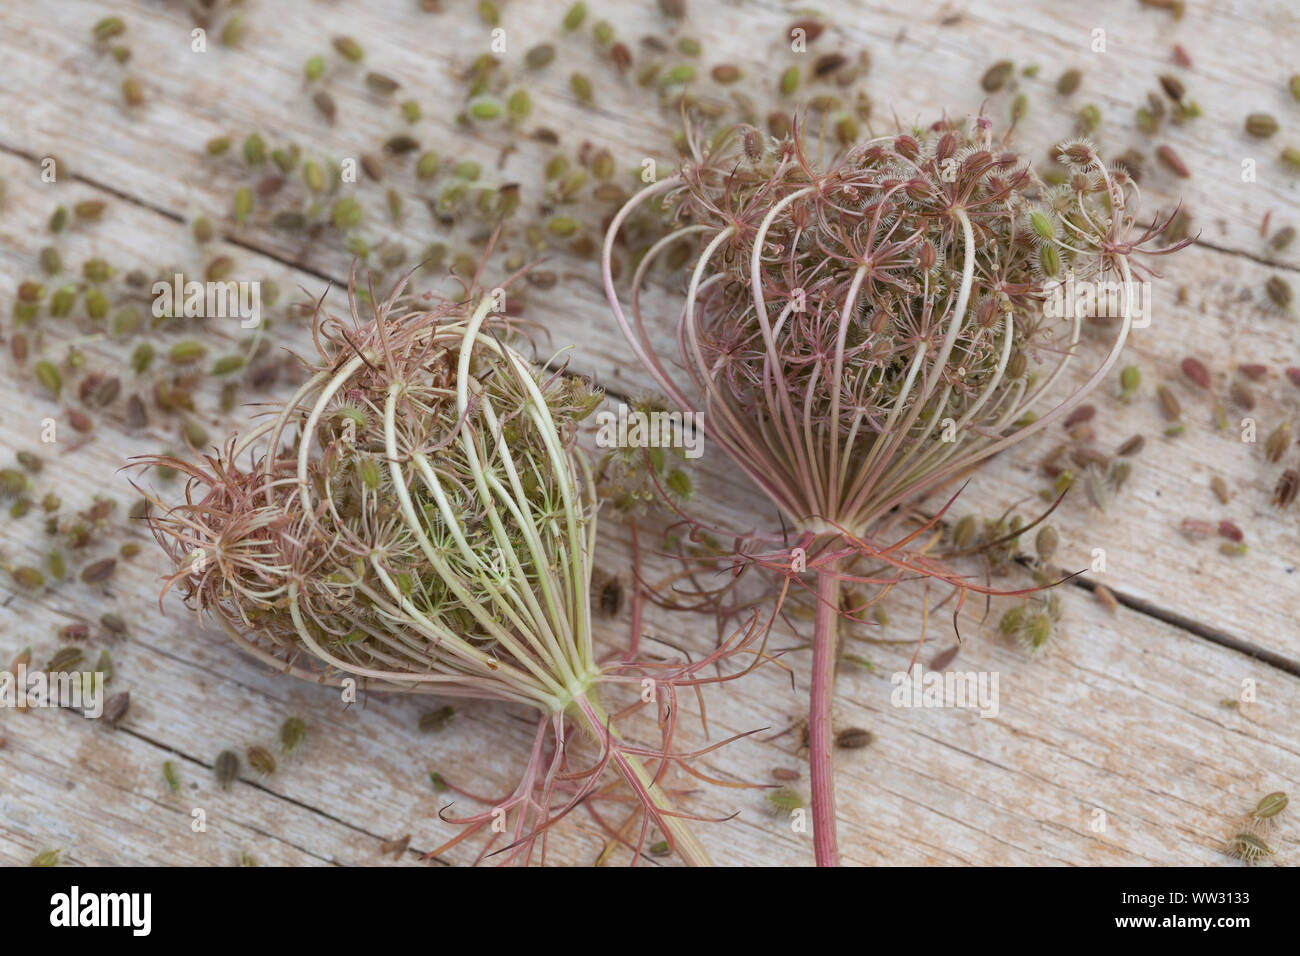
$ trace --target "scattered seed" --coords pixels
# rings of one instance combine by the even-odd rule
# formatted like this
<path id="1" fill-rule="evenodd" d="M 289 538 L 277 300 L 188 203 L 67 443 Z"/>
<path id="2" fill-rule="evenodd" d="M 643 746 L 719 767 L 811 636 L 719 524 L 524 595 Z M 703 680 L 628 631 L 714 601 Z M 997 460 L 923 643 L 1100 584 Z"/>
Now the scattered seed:
<path id="1" fill-rule="evenodd" d="M 332 43 L 336 51 L 346 59 L 352 62 L 360 62 L 364 57 L 363 49 L 353 38 L 345 36 L 337 36 L 332 39 Z"/>
<path id="2" fill-rule="evenodd" d="M 848 728 L 837 733 L 835 737 L 835 746 L 841 749 L 861 749 L 870 745 L 875 739 L 874 734 L 866 729 L 858 728 Z"/>
<path id="3" fill-rule="evenodd" d="M 81 571 L 81 579 L 83 583 L 90 584 L 102 583 L 112 577 L 116 567 L 116 558 L 108 557 L 89 564 Z"/>
<path id="4" fill-rule="evenodd" d="M 180 795 L 180 781 L 175 767 L 172 761 L 164 761 L 162 767 L 163 777 L 168 786 L 176 795 Z"/>
<path id="5" fill-rule="evenodd" d="M 1171 146 L 1163 144 L 1156 149 L 1157 158 L 1174 174 L 1182 178 L 1188 178 L 1191 174 L 1188 168 Z"/>
<path id="6" fill-rule="evenodd" d="M 1180 366 L 1183 373 L 1188 379 L 1203 389 L 1209 389 L 1211 384 L 1209 373 L 1204 364 L 1195 358 L 1189 357 L 1183 359 Z"/>
<path id="7" fill-rule="evenodd" d="M 418 725 L 421 732 L 436 732 L 445 729 L 453 720 L 455 716 L 455 710 L 449 704 L 428 712 L 420 717 Z"/>
<path id="8" fill-rule="evenodd" d="M 1275 487 L 1272 502 L 1276 507 L 1286 508 L 1294 501 L 1300 489 L 1300 472 L 1293 469 L 1288 469 L 1281 474 Z"/>
<path id="9" fill-rule="evenodd" d="M 41 851 L 33 858 L 29 864 L 30 867 L 54 867 L 59 865 L 61 849 Z"/>
<path id="10" fill-rule="evenodd" d="M 1079 87 L 1081 79 L 1081 71 L 1077 69 L 1069 69 L 1059 77 L 1056 84 L 1056 90 L 1058 94 L 1066 96 L 1072 95 Z"/>
<path id="11" fill-rule="evenodd" d="M 246 748 L 246 758 L 251 768 L 256 772 L 265 776 L 273 774 L 276 769 L 276 761 L 269 751 L 262 747 L 254 745 Z"/>
<path id="12" fill-rule="evenodd" d="M 1229 500 L 1229 494 L 1226 483 L 1221 476 L 1216 475 L 1212 477 L 1210 484 L 1212 490 L 1221 504 L 1227 504 Z"/>
<path id="13" fill-rule="evenodd" d="M 1119 607 L 1119 603 L 1113 592 L 1107 586 L 1100 584 L 1096 584 L 1094 590 L 1094 594 L 1097 599 L 1106 609 L 1110 613 L 1115 614 Z"/>
<path id="14" fill-rule="evenodd" d="M 237 224 L 243 224 L 252 210 L 253 204 L 253 193 L 248 187 L 241 187 L 236 190 L 233 203 L 233 210 L 235 218 Z"/>
<path id="15" fill-rule="evenodd" d="M 1280 309 L 1289 309 L 1293 299 L 1292 286 L 1280 276 L 1274 275 L 1267 280 L 1265 290 L 1270 300 Z"/>
<path id="16" fill-rule="evenodd" d="M 279 736 L 283 754 L 288 755 L 304 740 L 306 728 L 305 723 L 301 718 L 293 717 L 287 717 L 280 727 Z"/>
<path id="17" fill-rule="evenodd" d="M 130 702 L 130 691 L 124 691 L 109 697 L 104 703 L 101 717 L 108 724 L 115 727 L 124 717 L 129 710 Z"/>
<path id="18" fill-rule="evenodd" d="M 573 73 L 570 78 L 570 88 L 573 93 L 580 103 L 589 104 L 593 101 L 593 90 L 591 82 L 589 78 L 583 74 L 577 73 Z"/>
<path id="19" fill-rule="evenodd" d="M 1056 552 L 1059 544 L 1059 534 L 1053 526 L 1047 524 L 1038 531 L 1035 540 L 1035 550 L 1040 560 L 1045 563 L 1050 561 Z"/>
<path id="20" fill-rule="evenodd" d="M 1167 420 L 1175 421 L 1181 417 L 1181 406 L 1177 398 L 1169 388 L 1163 384 L 1157 386 L 1156 392 L 1164 414 Z"/>
<path id="21" fill-rule="evenodd" d="M 412 836 L 408 834 L 400 838 L 381 842 L 380 849 L 381 855 L 387 855 L 391 854 L 394 858 L 400 858 L 407 850 Z"/>
<path id="22" fill-rule="evenodd" d="M 102 615 L 99 622 L 106 632 L 115 636 L 120 636 L 127 633 L 127 628 L 124 619 L 115 613 L 109 612 Z"/>
<path id="23" fill-rule="evenodd" d="M 1274 251 L 1282 251 L 1289 247 L 1295 239 L 1296 233 L 1296 229 L 1291 226 L 1285 226 L 1275 232 L 1269 243 L 1269 244 Z"/>
<path id="24" fill-rule="evenodd" d="M 766 794 L 766 801 L 774 810 L 788 813 L 803 807 L 804 803 L 802 796 L 796 791 L 788 787 L 772 789 Z"/>
<path id="25" fill-rule="evenodd" d="M 1230 853 L 1248 863 L 1257 861 L 1274 853 L 1271 847 L 1257 834 L 1246 831 L 1236 834 L 1230 843 Z"/>
<path id="26" fill-rule="evenodd" d="M 1286 792 L 1278 791 L 1269 794 L 1260 799 L 1251 815 L 1257 819 L 1267 819 L 1277 816 L 1287 807 L 1289 801 Z"/>
<path id="27" fill-rule="evenodd" d="M 1244 127 L 1247 133 L 1256 138 L 1268 138 L 1275 134 L 1279 128 L 1278 122 L 1272 115 L 1264 113 L 1252 113 L 1246 117 Z"/>
<path id="28" fill-rule="evenodd" d="M 431 784 L 435 792 L 440 793 L 446 792 L 449 788 L 447 783 L 440 773 L 431 770 L 428 775 Z"/>
<path id="29" fill-rule="evenodd" d="M 1014 64 L 1008 60 L 1003 60 L 995 63 L 985 71 L 981 79 L 981 86 L 987 92 L 996 92 L 1004 87 L 1014 73 Z"/>
<path id="30" fill-rule="evenodd" d="M 320 113 L 326 118 L 329 123 L 334 123 L 337 112 L 336 104 L 334 98 L 327 92 L 323 90 L 317 90 L 312 97 L 312 102 Z"/>
<path id="31" fill-rule="evenodd" d="M 1244 540 L 1244 534 L 1239 527 L 1232 522 L 1227 520 L 1220 520 L 1218 527 L 1218 531 L 1221 536 L 1235 542 L 1240 542 Z"/>
<path id="32" fill-rule="evenodd" d="M 238 756 L 233 750 L 225 750 L 218 754 L 213 766 L 214 775 L 221 789 L 228 790 L 239 776 L 240 764 Z"/>
<path id="33" fill-rule="evenodd" d="M 555 45 L 548 43 L 543 43 L 529 49 L 526 53 L 524 59 L 525 65 L 532 69 L 542 69 L 554 60 L 556 53 Z"/>

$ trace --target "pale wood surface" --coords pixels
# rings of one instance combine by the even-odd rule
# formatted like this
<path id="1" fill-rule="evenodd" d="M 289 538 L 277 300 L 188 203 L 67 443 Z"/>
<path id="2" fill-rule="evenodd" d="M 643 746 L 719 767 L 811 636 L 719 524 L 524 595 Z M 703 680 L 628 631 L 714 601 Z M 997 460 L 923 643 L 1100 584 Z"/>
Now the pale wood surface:
<path id="1" fill-rule="evenodd" d="M 874 64 L 864 83 L 877 105 L 877 126 L 978 110 L 980 74 L 998 57 L 1042 66 L 1038 78 L 1018 80 L 1032 103 L 1020 142 L 1048 144 L 1071 129 L 1052 83 L 1066 65 L 1085 71 L 1073 108 L 1092 101 L 1107 115 L 1102 142 L 1112 154 L 1142 140 L 1131 117 L 1182 42 L 1195 64 L 1179 73 L 1207 115 L 1163 134 L 1194 172 L 1183 181 L 1152 165 L 1141 185 L 1150 208 L 1184 197 L 1203 243 L 1162 263 L 1152 328 L 1136 332 L 1125 360 L 1141 365 L 1146 382 L 1132 405 L 1098 395 L 1098 444 L 1107 450 L 1138 431 L 1149 438 L 1128 485 L 1103 516 L 1073 494 L 1056 514 L 1065 567 L 1086 567 L 1093 548 L 1106 548 L 1110 570 L 1100 579 L 1130 605 L 1111 616 L 1080 587 L 1065 587 L 1066 634 L 1036 658 L 995 634 L 1001 606 L 969 608 L 956 667 L 999 673 L 1003 709 L 994 721 L 963 711 L 891 708 L 888 674 L 907 665 L 912 647 L 861 646 L 878 671 L 840 676 L 835 721 L 874 731 L 874 745 L 838 755 L 842 846 L 847 863 L 1220 864 L 1233 829 L 1261 794 L 1300 782 L 1300 538 L 1295 510 L 1280 514 L 1268 501 L 1281 466 L 1213 425 L 1209 404 L 1176 371 L 1183 356 L 1201 357 L 1222 390 L 1236 362 L 1267 362 L 1271 377 L 1254 412 L 1262 436 L 1300 409 L 1300 390 L 1279 380 L 1282 367 L 1300 364 L 1296 322 L 1267 303 L 1262 285 L 1274 273 L 1296 280 L 1300 244 L 1275 254 L 1258 234 L 1261 218 L 1298 226 L 1297 180 L 1275 160 L 1283 143 L 1300 146 L 1300 108 L 1286 93 L 1300 21 L 1286 3 L 1190 4 L 1185 20 L 1117 0 L 1101 4 L 825 4 L 832 26 L 813 51 L 869 49 Z M 54 652 L 65 615 L 124 614 L 132 633 L 108 646 L 133 707 L 117 732 L 57 710 L 0 716 L 0 862 L 20 863 L 53 846 L 73 863 L 235 864 L 247 852 L 263 864 L 380 863 L 379 841 L 412 833 L 408 862 L 453 834 L 426 777 L 432 768 L 484 794 L 507 790 L 523 763 L 533 724 L 525 713 L 471 703 L 437 736 L 415 729 L 426 702 L 376 696 L 345 713 L 334 692 L 270 675 L 170 601 L 155 601 L 162 564 L 149 548 L 100 590 L 73 583 L 30 596 L 0 584 L 0 659 L 30 644 L 37 663 Z M 466 5 L 424 15 L 413 0 L 245 2 L 249 33 L 241 47 L 192 55 L 181 3 L 11 2 L 0 14 L 0 174 L 8 187 L 0 225 L 0 302 L 32 275 L 52 207 L 98 197 L 111 203 L 105 221 L 59 240 L 66 262 L 101 256 L 120 267 L 201 264 L 187 224 L 198 211 L 224 217 L 238 179 L 238 162 L 203 159 L 207 138 L 259 129 L 271 140 L 343 157 L 408 127 L 331 54 L 328 80 L 340 121 L 328 128 L 302 93 L 301 64 L 343 33 L 364 44 L 368 64 L 400 79 L 425 108 L 414 134 L 445 156 L 478 158 L 491 181 L 519 181 L 536 196 L 547 152 L 528 140 L 497 170 L 503 130 L 465 132 L 451 121 L 464 93 L 454 74 L 488 46 L 488 29 Z M 595 4 L 581 37 L 558 37 L 564 3 L 502 3 L 510 63 L 536 42 L 557 36 L 562 57 L 529 85 L 536 110 L 527 125 L 556 128 L 571 151 L 586 138 L 613 149 L 621 169 L 659 155 L 675 124 L 605 66 L 578 66 L 598 79 L 595 110 L 574 101 L 566 77 L 590 48 L 590 20 L 607 18 L 622 38 L 676 35 L 653 3 Z M 722 779 L 771 783 L 770 768 L 803 766 L 796 732 L 765 740 L 800 717 L 807 655 L 793 654 L 796 687 L 775 667 L 708 695 L 711 736 L 773 728 L 710 756 L 704 766 Z M 622 394 L 646 385 L 606 312 L 595 264 L 558 256 L 561 285 L 526 302 L 558 347 L 577 341 L 571 365 Z M 792 10 L 776 3 L 696 3 L 680 32 L 703 40 L 702 67 L 732 61 L 749 72 L 761 106 L 791 55 L 781 39 Z M 701 787 L 691 807 L 732 821 L 700 827 L 720 864 L 809 864 L 812 841 L 766 811 L 759 792 Z M 104 422 L 89 445 L 46 457 L 45 479 L 75 508 L 100 491 L 131 500 L 120 466 L 126 456 L 177 445 L 173 423 L 157 422 L 129 439 Z M 346 255 L 299 246 L 255 221 L 207 249 L 234 256 L 241 277 L 268 277 L 315 294 L 346 277 Z M 210 767 L 220 749 L 272 742 L 287 714 L 308 720 L 308 743 L 273 776 L 216 791 Z M 1035 465 L 1053 441 L 1047 436 L 986 466 L 955 508 L 997 513 L 1046 485 Z M 38 449 L 40 420 L 57 409 L 7 357 L 0 381 L 0 449 Z M 743 528 L 767 522 L 770 509 L 715 455 L 701 459 L 697 507 Z M 89 27 L 109 11 L 123 15 L 147 105 L 127 112 L 117 90 L 123 70 L 89 43 Z M 1234 520 L 1246 532 L 1248 554 L 1228 559 L 1214 541 L 1188 542 L 1176 529 L 1185 517 Z M 0 521 L 0 559 L 34 564 L 44 546 L 39 515 Z M 551 863 L 592 863 L 602 843 L 575 815 L 548 848 Z M 1183 400 L 1188 434 L 1167 440 L 1152 389 L 1165 380 Z M 650 630 L 700 651 L 712 634 L 692 620 L 656 613 Z M 901 592 L 889 605 L 891 638 L 918 636 L 921 595 Z M 625 566 L 627 530 L 610 517 L 602 523 L 602 562 Z M 1284 131 L 1261 144 L 1241 132 L 1244 113 L 1274 112 Z M 439 237 L 418 208 L 398 228 L 412 250 Z M 1273 838 L 1280 862 L 1294 862 L 1300 830 L 1287 821 Z M 85 346 L 96 366 L 122 362 L 129 347 L 96 341 Z M 953 643 L 950 623 L 934 619 L 922 661 Z M 41 185 L 36 162 L 57 155 L 70 175 Z M 174 798 L 160 776 L 163 759 L 177 762 L 184 794 Z M 1247 678 L 1258 683 L 1258 701 L 1227 709 Z M 1208 488 L 1217 473 L 1233 492 L 1222 507 Z M 208 833 L 190 832 L 191 808 L 207 810 Z M 303 342 L 291 322 L 277 328 L 278 343 Z M 1093 29 L 1106 29 L 1107 53 L 1090 52 Z M 1258 181 L 1241 182 L 1241 160 L 1254 157 Z M 990 114 L 1006 117 L 1006 93 L 988 98 Z M 626 639 L 623 621 L 603 625 L 611 642 Z M 240 330 L 219 324 L 204 335 L 233 340 Z M 469 863 L 474 851 L 462 845 L 443 862 Z M 1092 831 L 1095 809 L 1106 811 L 1107 831 Z M 382 206 L 382 189 L 369 184 L 367 203 Z M 212 418 L 214 438 L 231 425 Z"/>

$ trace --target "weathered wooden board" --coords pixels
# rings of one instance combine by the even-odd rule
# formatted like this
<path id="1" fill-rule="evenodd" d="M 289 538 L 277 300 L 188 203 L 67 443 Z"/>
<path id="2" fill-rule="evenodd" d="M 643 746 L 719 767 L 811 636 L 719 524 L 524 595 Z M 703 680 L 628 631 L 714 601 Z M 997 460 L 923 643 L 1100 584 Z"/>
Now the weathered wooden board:
<path id="1" fill-rule="evenodd" d="M 1032 101 L 1022 140 L 1046 144 L 1071 130 L 1051 84 L 1067 64 L 1086 73 L 1074 106 L 1094 101 L 1108 118 L 1102 142 L 1115 154 L 1141 139 L 1130 118 L 1182 42 L 1195 64 L 1181 75 L 1206 116 L 1163 134 L 1194 171 L 1185 181 L 1153 168 L 1142 182 L 1150 207 L 1184 197 L 1204 243 L 1164 262 L 1152 328 L 1136 332 L 1128 353 L 1147 383 L 1130 406 L 1098 396 L 1098 446 L 1110 449 L 1137 431 L 1149 437 L 1128 484 L 1102 517 L 1076 494 L 1056 514 L 1066 567 L 1087 567 L 1093 548 L 1106 548 L 1109 570 L 1098 579 L 1141 608 L 1109 615 L 1078 587 L 1066 588 L 1066 631 L 1041 658 L 1007 645 L 972 606 L 955 667 L 998 674 L 1003 710 L 991 721 L 966 711 L 890 707 L 888 675 L 908 664 L 911 647 L 863 645 L 879 672 L 841 677 L 836 724 L 872 729 L 877 742 L 839 757 L 842 848 L 849 863 L 1222 863 L 1224 843 L 1259 796 L 1300 780 L 1296 667 L 1300 667 L 1300 540 L 1295 519 L 1268 504 L 1278 471 L 1255 445 L 1214 428 L 1209 401 L 1178 376 L 1177 363 L 1190 353 L 1209 365 L 1221 393 L 1236 362 L 1267 362 L 1273 378 L 1254 413 L 1261 435 L 1300 410 L 1300 392 L 1278 382 L 1282 367 L 1300 364 L 1296 325 L 1263 297 L 1269 274 L 1295 276 L 1300 248 L 1273 253 L 1258 233 L 1266 211 L 1275 226 L 1296 222 L 1296 177 L 1275 160 L 1283 142 L 1300 146 L 1300 110 L 1284 89 L 1293 67 L 1277 38 L 1297 29 L 1296 14 L 1281 4 L 1193 5 L 1182 22 L 1119 0 L 1097 6 L 982 3 L 899 9 L 876 3 L 824 7 L 834 25 L 813 49 L 870 50 L 878 126 L 978 109 L 982 70 L 1001 56 L 1043 67 L 1038 77 L 1018 81 Z M 444 733 L 422 736 L 415 727 L 427 701 L 375 697 L 345 712 L 335 692 L 268 675 L 169 601 L 157 612 L 159 562 L 148 550 L 98 593 L 77 585 L 9 599 L 0 610 L 0 655 L 31 645 L 38 662 L 51 654 L 67 614 L 123 613 L 132 633 L 110 647 L 133 709 L 116 733 L 66 712 L 0 713 L 0 860 L 11 864 L 58 846 L 73 863 L 236 863 L 245 851 L 264 864 L 379 863 L 379 841 L 412 833 L 409 861 L 453 834 L 426 777 L 430 768 L 479 793 L 505 792 L 522 765 L 533 729 L 525 712 L 470 704 Z M 488 47 L 490 28 L 460 10 L 421 15 L 412 1 L 245 3 L 250 30 L 241 48 L 190 52 L 190 23 L 178 4 L 119 2 L 147 105 L 126 111 L 117 88 L 124 71 L 87 41 L 106 5 L 66 0 L 6 7 L 0 99 L 0 173 L 9 188 L 0 222 L 0 300 L 33 273 L 53 206 L 106 197 L 107 220 L 60 240 L 68 262 L 99 255 L 120 266 L 202 263 L 186 224 L 197 213 L 226 214 L 239 163 L 202 157 L 208 137 L 252 131 L 334 157 L 359 154 L 407 126 L 334 57 L 326 82 L 338 105 L 339 123 L 325 125 L 301 87 L 302 63 L 342 33 L 362 41 L 369 65 L 397 77 L 425 108 L 414 133 L 445 156 L 478 158 L 491 182 L 517 181 L 536 196 L 547 151 L 526 139 L 498 170 L 503 131 L 466 131 L 452 121 L 464 88 L 453 75 Z M 542 39 L 555 38 L 562 56 L 529 86 L 536 109 L 528 125 L 558 129 L 571 149 L 586 138 L 613 149 L 621 169 L 658 154 L 675 126 L 640 88 L 595 64 L 596 108 L 581 107 L 568 91 L 568 72 L 593 48 L 589 34 L 559 36 L 563 4 L 502 4 L 509 64 Z M 705 42 L 702 67 L 725 61 L 744 67 L 765 103 L 780 65 L 801 62 L 781 40 L 793 10 L 777 3 L 697 4 L 676 31 L 652 4 L 617 3 L 597 13 L 623 37 L 695 35 Z M 796 732 L 766 740 L 798 719 L 806 689 L 804 655 L 790 655 L 797 682 L 771 667 L 708 696 L 711 737 L 770 727 L 705 759 L 707 771 L 728 780 L 771 783 L 770 768 L 802 766 Z M 595 265 L 560 255 L 558 292 L 526 300 L 557 346 L 580 342 L 571 365 L 623 394 L 646 385 L 608 317 Z M 760 792 L 702 787 L 689 801 L 702 815 L 739 817 L 700 829 L 722 864 L 808 864 L 811 840 L 765 809 Z M 98 491 L 130 499 L 119 465 L 127 455 L 180 446 L 174 422 L 156 421 L 129 439 L 109 426 L 76 452 L 46 454 L 48 476 L 65 500 L 80 508 Z M 241 277 L 266 277 L 316 293 L 347 276 L 344 255 L 289 242 L 255 218 L 206 252 L 232 254 Z M 309 719 L 308 745 L 273 776 L 216 792 L 210 766 L 220 749 L 272 742 L 280 720 L 291 712 Z M 984 468 L 956 508 L 992 513 L 1033 497 L 1046 482 L 1033 471 L 1051 436 Z M 23 373 L 0 376 L 0 448 L 36 449 L 41 418 L 57 412 Z M 748 528 L 771 512 L 718 456 L 703 458 L 697 507 Z M 1213 541 L 1188 543 L 1176 529 L 1184 517 L 1234 520 L 1247 532 L 1248 554 L 1228 559 Z M 580 865 L 597 859 L 602 843 L 576 814 L 558 828 L 548 859 Z M 32 560 L 43 548 L 37 514 L 0 526 L 0 558 Z M 652 631 L 698 650 L 710 645 L 711 626 L 682 616 L 653 614 Z M 1166 440 L 1152 388 L 1168 381 L 1185 405 L 1186 435 Z M 920 594 L 898 593 L 887 638 L 916 638 Z M 395 229 L 413 250 L 439 238 L 438 228 L 417 208 Z M 1275 112 L 1284 132 L 1262 143 L 1241 132 L 1242 113 Z M 602 552 L 614 566 L 626 564 L 627 532 L 612 518 L 604 522 Z M 950 622 L 934 619 L 922 662 L 953 641 Z M 123 346 L 98 340 L 85 345 L 93 363 L 122 363 Z M 1281 860 L 1294 860 L 1298 831 L 1286 822 L 1273 839 Z M 171 796 L 160 775 L 165 758 L 181 767 L 182 797 Z M 43 185 L 37 162 L 52 154 L 71 175 Z M 1224 477 L 1234 497 L 1221 507 L 1207 488 L 1211 475 Z M 1258 700 L 1228 709 L 1246 678 L 1258 683 Z M 279 325 L 277 343 L 302 344 L 302 329 Z M 190 810 L 208 810 L 208 833 L 192 833 Z M 670 317 L 673 295 L 660 289 L 649 302 Z M 1256 182 L 1242 182 L 1242 159 L 1257 158 Z M 475 849 L 461 845 L 444 862 L 470 863 Z M 365 185 L 367 205 L 382 207 L 382 186 Z M 1006 116 L 1006 93 L 987 101 L 992 115 Z M 233 326 L 208 330 L 215 342 L 242 334 Z M 1095 28 L 1106 30 L 1107 53 L 1092 52 Z M 625 638 L 622 622 L 604 625 L 610 643 Z"/>

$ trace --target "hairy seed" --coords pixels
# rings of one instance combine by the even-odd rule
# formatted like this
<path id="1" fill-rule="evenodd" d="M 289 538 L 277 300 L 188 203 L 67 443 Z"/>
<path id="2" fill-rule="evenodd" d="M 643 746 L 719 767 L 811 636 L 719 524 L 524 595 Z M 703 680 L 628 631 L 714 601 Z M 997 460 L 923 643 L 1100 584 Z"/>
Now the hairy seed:
<path id="1" fill-rule="evenodd" d="M 262 747 L 254 745 L 246 748 L 246 758 L 251 768 L 256 772 L 265 776 L 273 774 L 276 769 L 276 761 L 269 751 Z"/>

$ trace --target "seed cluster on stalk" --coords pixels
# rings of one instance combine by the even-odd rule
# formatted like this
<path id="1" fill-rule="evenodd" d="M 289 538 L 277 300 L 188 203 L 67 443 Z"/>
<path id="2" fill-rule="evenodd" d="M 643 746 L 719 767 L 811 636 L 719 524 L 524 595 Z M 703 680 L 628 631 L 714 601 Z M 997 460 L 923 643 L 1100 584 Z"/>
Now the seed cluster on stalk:
<path id="1" fill-rule="evenodd" d="M 304 678 L 336 684 L 351 678 L 360 688 L 496 700 L 531 705 L 541 714 L 528 771 L 516 792 L 488 812 L 460 820 L 469 825 L 452 844 L 515 810 L 508 862 L 528 862 L 535 840 L 555 820 L 588 799 L 607 767 L 624 777 L 644 815 L 640 830 L 606 826 L 617 841 L 639 852 L 654 825 L 690 864 L 709 860 L 659 780 L 667 768 L 693 756 L 673 750 L 677 689 L 726 679 L 712 669 L 731 654 L 763 655 L 749 645 L 764 631 L 754 620 L 713 654 L 694 662 L 673 659 L 601 660 L 593 645 L 590 613 L 597 487 L 586 459 L 575 447 L 577 424 L 595 410 L 601 395 L 578 378 L 536 367 L 504 340 L 518 330 L 518 321 L 497 311 L 497 294 L 467 287 L 467 299 L 430 304 L 402 297 L 404 282 L 363 321 L 352 288 L 350 322 L 319 308 L 313 330 L 319 354 L 304 385 L 264 423 L 199 463 L 152 457 L 142 463 L 167 464 L 188 476 L 185 503 L 155 511 L 150 526 L 178 567 L 169 580 L 249 653 Z M 660 742 L 653 747 L 627 743 L 606 714 L 595 691 L 597 683 L 653 688 L 641 701 L 658 705 Z M 600 750 L 593 765 L 579 769 L 568 765 L 574 728 L 581 728 Z"/>

